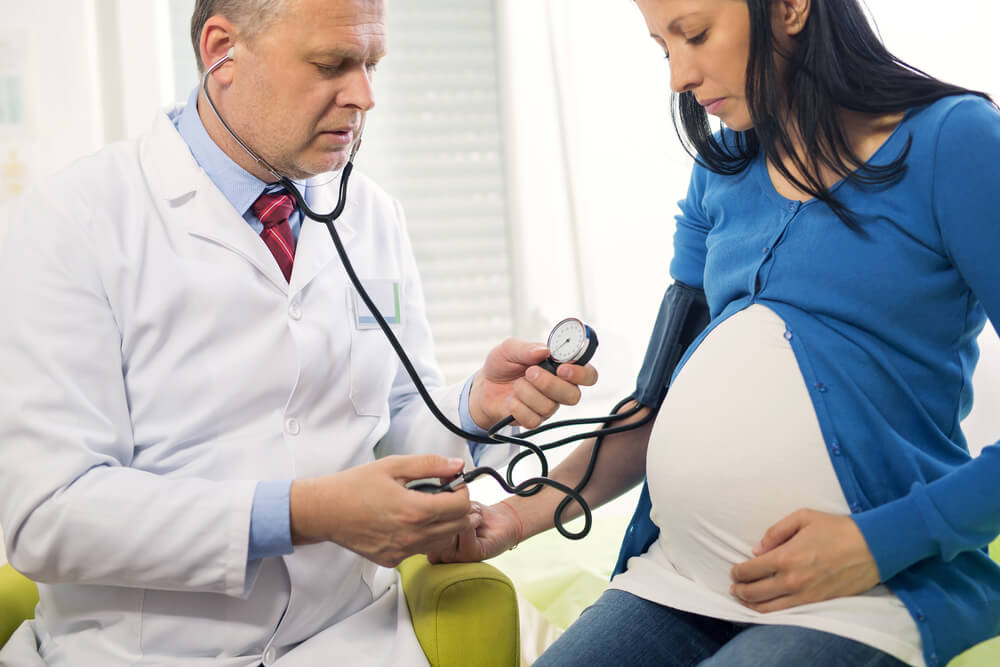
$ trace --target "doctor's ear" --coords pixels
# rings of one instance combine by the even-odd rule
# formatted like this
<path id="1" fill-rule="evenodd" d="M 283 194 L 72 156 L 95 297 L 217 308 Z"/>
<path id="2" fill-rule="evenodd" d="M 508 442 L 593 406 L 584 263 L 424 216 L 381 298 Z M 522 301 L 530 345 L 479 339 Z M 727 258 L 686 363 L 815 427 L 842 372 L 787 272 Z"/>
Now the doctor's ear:
<path id="1" fill-rule="evenodd" d="M 203 26 L 199 43 L 203 71 L 227 56 L 232 60 L 235 52 L 235 40 L 237 33 L 236 26 L 223 15 L 214 15 L 207 20 Z M 232 68 L 222 66 L 211 75 L 217 82 L 223 85 L 228 85 L 232 80 Z"/>

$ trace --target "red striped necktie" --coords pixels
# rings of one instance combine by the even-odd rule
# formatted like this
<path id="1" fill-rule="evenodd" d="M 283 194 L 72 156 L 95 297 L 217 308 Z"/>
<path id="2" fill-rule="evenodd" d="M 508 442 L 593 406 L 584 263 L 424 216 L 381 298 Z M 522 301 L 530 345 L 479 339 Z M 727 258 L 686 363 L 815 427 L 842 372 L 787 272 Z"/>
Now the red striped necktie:
<path id="1" fill-rule="evenodd" d="M 282 190 L 275 193 L 264 193 L 252 204 L 252 210 L 263 225 L 261 237 L 275 258 L 286 280 L 290 281 L 294 258 L 295 244 L 288 220 L 295 208 L 295 204 L 289 195 Z"/>

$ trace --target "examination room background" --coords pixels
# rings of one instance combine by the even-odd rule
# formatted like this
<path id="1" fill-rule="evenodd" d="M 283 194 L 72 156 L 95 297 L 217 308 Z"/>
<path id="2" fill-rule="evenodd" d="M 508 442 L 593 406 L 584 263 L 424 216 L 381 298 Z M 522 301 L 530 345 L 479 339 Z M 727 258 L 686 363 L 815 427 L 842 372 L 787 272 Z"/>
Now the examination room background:
<path id="1" fill-rule="evenodd" d="M 378 71 L 378 105 L 369 122 L 358 164 L 404 203 L 425 284 L 438 355 L 450 381 L 466 377 L 493 343 L 509 335 L 542 340 L 553 323 L 568 315 L 581 316 L 597 330 L 602 344 L 594 360 L 602 379 L 578 407 L 561 415 L 600 414 L 631 390 L 668 275 L 675 202 L 684 195 L 691 162 L 678 143 L 668 115 L 667 65 L 631 0 L 389 0 L 390 55 Z M 150 126 L 156 110 L 185 99 L 197 80 L 187 32 L 193 0 L 0 0 L 0 240 L 11 223 L 14 199 L 30 184 L 44 184 L 48 174 L 111 141 L 138 136 Z M 939 78 L 1000 97 L 996 28 L 1000 12 L 994 0 L 867 0 L 886 45 L 901 58 Z M 982 358 L 975 379 L 976 407 L 964 425 L 973 451 L 1000 438 L 1000 341 L 989 326 L 981 338 Z M 599 511 L 604 514 L 627 514 L 635 501 L 632 494 Z M 477 482 L 473 492 L 486 501 L 498 496 L 496 484 Z"/>

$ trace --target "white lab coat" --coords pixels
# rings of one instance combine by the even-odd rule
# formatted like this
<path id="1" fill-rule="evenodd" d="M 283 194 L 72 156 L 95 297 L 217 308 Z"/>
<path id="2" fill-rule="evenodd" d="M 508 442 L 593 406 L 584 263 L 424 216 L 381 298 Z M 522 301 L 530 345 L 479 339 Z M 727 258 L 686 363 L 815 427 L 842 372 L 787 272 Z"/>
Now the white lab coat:
<path id="1" fill-rule="evenodd" d="M 0 515 L 11 565 L 41 584 L 37 620 L 22 626 L 0 655 L 0 663 L 55 665 L 319 665 L 426 665 L 409 620 L 396 573 L 331 543 L 296 548 L 294 554 L 247 565 L 250 513 L 256 480 L 324 475 L 373 461 L 376 453 L 434 452 L 468 458 L 467 444 L 433 422 L 380 331 L 356 328 L 351 287 L 324 226 L 305 220 L 289 285 L 267 248 L 196 163 L 166 115 L 138 142 L 115 144 L 46 181 L 24 198 L 0 257 Z M 399 205 L 357 171 L 349 186 L 349 204 L 337 225 L 360 277 L 397 280 L 401 285 L 403 322 L 397 333 L 446 414 L 457 420 L 458 387 L 441 387 L 420 284 Z M 337 180 L 312 195 L 316 210 L 330 210 L 336 200 Z"/>

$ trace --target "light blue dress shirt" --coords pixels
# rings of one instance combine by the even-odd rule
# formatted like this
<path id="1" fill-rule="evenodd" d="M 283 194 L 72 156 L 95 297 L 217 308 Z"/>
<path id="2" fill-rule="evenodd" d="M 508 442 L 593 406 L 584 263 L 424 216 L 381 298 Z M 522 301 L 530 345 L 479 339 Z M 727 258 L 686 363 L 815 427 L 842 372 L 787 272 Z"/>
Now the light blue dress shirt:
<path id="1" fill-rule="evenodd" d="M 263 230 L 263 226 L 250 207 L 262 193 L 279 190 L 280 186 L 263 182 L 234 162 L 210 137 L 204 127 L 196 110 L 199 88 L 195 87 L 189 96 L 187 104 L 181 112 L 174 117 L 175 126 L 197 162 L 226 198 L 258 234 Z M 289 496 L 291 480 L 266 480 L 259 482 L 256 488 L 252 507 L 249 543 L 248 563 L 264 558 L 292 553 L 289 512 Z M 460 397 L 459 410 L 461 425 L 467 432 L 484 436 L 486 431 L 478 427 L 471 416 L 469 405 L 472 377 L 466 381 Z M 296 208 L 289 221 L 293 236 L 297 241 L 302 223 L 303 214 Z M 469 442 L 470 452 L 474 462 L 478 462 L 483 444 Z M 310 204 L 303 186 L 295 183 Z"/>

